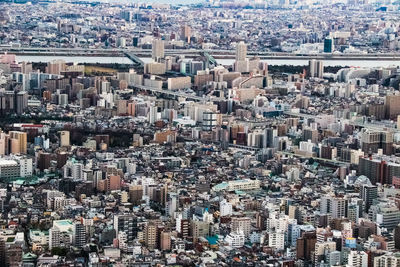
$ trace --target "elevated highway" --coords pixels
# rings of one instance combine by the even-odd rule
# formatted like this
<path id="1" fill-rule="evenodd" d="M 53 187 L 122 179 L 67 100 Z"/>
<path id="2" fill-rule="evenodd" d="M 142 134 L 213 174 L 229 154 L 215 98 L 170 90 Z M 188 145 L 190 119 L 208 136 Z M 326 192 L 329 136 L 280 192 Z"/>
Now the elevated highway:
<path id="1" fill-rule="evenodd" d="M 400 132 L 400 129 L 395 128 L 393 127 L 389 127 L 386 125 L 374 123 L 358 122 L 347 120 L 346 124 L 352 125 L 356 127 L 365 128 L 374 131 L 385 131 L 385 130 L 394 132 L 395 133 Z M 298 117 L 310 119 L 313 119 L 317 117 L 316 115 L 300 113 L 288 112 L 284 112 L 284 114 L 290 116 L 294 117 Z"/>
<path id="2" fill-rule="evenodd" d="M 187 99 L 196 101 L 201 102 L 218 101 L 225 100 L 225 98 L 214 97 L 206 96 L 203 97 L 189 94 L 185 93 L 185 92 L 162 89 L 146 86 L 140 85 L 136 85 L 131 87 L 134 88 L 132 89 L 146 91 L 158 94 L 163 94 L 172 96 L 177 97 L 181 97 Z"/>
<path id="3" fill-rule="evenodd" d="M 143 58 L 151 57 L 151 49 L 131 48 L 127 48 L 123 49 L 119 48 L 111 48 L 107 49 L 103 48 L 47 48 L 25 47 L 20 47 L 0 46 L 0 53 L 6 52 L 21 55 L 40 55 L 63 56 L 102 56 L 106 57 L 125 56 L 128 54 L 132 57 Z M 248 57 L 256 56 L 262 59 L 292 59 L 307 60 L 311 59 L 328 60 L 372 60 L 395 61 L 400 61 L 400 53 L 371 53 L 365 54 L 361 53 L 343 54 L 328 53 L 312 54 L 300 54 L 281 52 L 248 51 Z M 165 55 L 183 55 L 189 58 L 204 55 L 204 53 L 214 59 L 235 59 L 235 50 L 226 50 L 216 49 L 212 50 L 192 49 L 165 49 Z"/>

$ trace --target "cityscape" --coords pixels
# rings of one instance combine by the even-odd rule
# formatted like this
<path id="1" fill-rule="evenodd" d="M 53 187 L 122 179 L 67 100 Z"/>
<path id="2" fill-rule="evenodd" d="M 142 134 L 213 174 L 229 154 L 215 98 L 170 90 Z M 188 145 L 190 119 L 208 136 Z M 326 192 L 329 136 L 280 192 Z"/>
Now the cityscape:
<path id="1" fill-rule="evenodd" d="M 187 1 L 67 0 L 0 0 L 0 267 L 134 267 L 190 266 L 345 267 L 400 267 L 400 0 L 191 0 Z"/>

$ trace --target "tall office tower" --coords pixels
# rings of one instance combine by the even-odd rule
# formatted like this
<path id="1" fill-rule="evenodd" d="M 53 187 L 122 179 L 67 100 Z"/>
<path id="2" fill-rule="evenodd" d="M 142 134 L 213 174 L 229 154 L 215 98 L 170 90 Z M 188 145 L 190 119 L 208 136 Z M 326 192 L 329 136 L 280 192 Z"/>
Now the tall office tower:
<path id="1" fill-rule="evenodd" d="M 364 211 L 368 213 L 370 207 L 372 206 L 373 200 L 377 198 L 378 196 L 378 190 L 377 186 L 369 185 L 363 185 L 362 189 L 360 192 L 360 196 L 362 199 L 364 203 Z"/>
<path id="2" fill-rule="evenodd" d="M 366 252 L 362 251 L 351 251 L 349 255 L 348 256 L 348 262 L 347 266 L 356 267 L 361 267 L 368 266 L 368 255 Z"/>
<path id="3" fill-rule="evenodd" d="M 244 61 L 246 60 L 247 52 L 247 45 L 242 41 L 241 41 L 237 44 L 236 51 L 236 61 Z"/>
<path id="4" fill-rule="evenodd" d="M 151 107 L 150 105 L 148 116 L 149 123 L 152 124 L 156 122 L 157 120 L 157 113 L 158 115 L 157 109 L 158 109 L 157 107 L 152 105 Z"/>
<path id="5" fill-rule="evenodd" d="M 83 248 L 83 247 L 86 243 L 86 234 L 84 225 L 80 223 L 75 223 L 74 226 L 73 230 L 73 234 L 74 242 L 73 243 L 75 247 L 79 248 Z"/>
<path id="6" fill-rule="evenodd" d="M 137 221 L 137 217 L 131 214 L 121 214 L 119 215 L 114 215 L 114 228 L 117 234 L 120 232 L 125 232 L 127 236 L 127 240 L 129 244 L 131 244 L 137 236 L 138 230 Z"/>
<path id="7" fill-rule="evenodd" d="M 188 43 L 190 43 L 191 33 L 191 27 L 187 26 L 189 25 L 184 25 L 183 27 L 182 25 L 181 32 L 181 39 Z"/>
<path id="8" fill-rule="evenodd" d="M 263 141 L 263 147 L 266 148 L 270 148 L 274 147 L 274 141 L 277 136 L 277 130 L 272 128 L 267 128 L 264 130 Z"/>
<path id="9" fill-rule="evenodd" d="M 25 91 L 21 91 L 23 92 L 18 92 L 16 95 L 16 113 L 18 114 L 23 114 L 28 105 L 28 93 Z"/>
<path id="10" fill-rule="evenodd" d="M 125 37 L 119 37 L 117 40 L 117 46 L 122 48 L 126 47 L 126 41 Z"/>
<path id="11" fill-rule="evenodd" d="M 70 146 L 70 132 L 68 131 L 60 131 L 60 145 L 61 147 Z"/>
<path id="12" fill-rule="evenodd" d="M 313 59 L 309 61 L 309 77 L 317 78 L 321 78 L 323 77 L 324 69 L 323 61 Z"/>
<path id="13" fill-rule="evenodd" d="M 334 49 L 334 43 L 332 38 L 326 38 L 324 41 L 324 52 L 327 53 L 332 53 Z"/>
<path id="14" fill-rule="evenodd" d="M 11 153 L 14 154 L 26 154 L 27 152 L 27 133 L 25 132 L 14 131 L 10 131 L 9 134 L 11 141 Z"/>
<path id="15" fill-rule="evenodd" d="M 164 58 L 164 41 L 160 39 L 154 39 L 152 43 L 152 59 L 156 61 L 160 61 L 159 60 Z"/>

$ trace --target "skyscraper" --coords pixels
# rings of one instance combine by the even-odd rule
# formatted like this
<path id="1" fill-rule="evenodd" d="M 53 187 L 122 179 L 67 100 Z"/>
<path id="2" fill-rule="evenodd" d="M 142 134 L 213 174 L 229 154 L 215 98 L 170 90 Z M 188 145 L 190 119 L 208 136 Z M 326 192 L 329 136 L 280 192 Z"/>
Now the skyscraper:
<path id="1" fill-rule="evenodd" d="M 323 61 L 313 59 L 309 61 L 309 77 L 323 78 L 324 68 Z"/>
<path id="2" fill-rule="evenodd" d="M 152 59 L 156 61 L 160 61 L 159 60 L 164 58 L 164 41 L 160 39 L 154 39 L 152 43 Z"/>
<path id="3" fill-rule="evenodd" d="M 64 147 L 65 146 L 70 146 L 70 132 L 68 131 L 61 131 L 60 134 L 60 146 Z"/>
<path id="4" fill-rule="evenodd" d="M 11 141 L 11 153 L 16 154 L 26 154 L 27 152 L 27 134 L 26 132 L 14 131 L 10 131 L 9 133 Z"/>
<path id="5" fill-rule="evenodd" d="M 145 243 L 148 249 L 153 249 L 156 247 L 157 243 L 157 238 L 156 232 L 157 234 L 157 228 L 155 224 L 153 223 L 148 223 L 145 228 Z"/>
<path id="6" fill-rule="evenodd" d="M 190 43 L 191 33 L 191 27 L 187 26 L 189 25 L 184 25 L 183 27 L 182 25 L 181 32 L 181 39 L 188 43 Z"/>
<path id="7" fill-rule="evenodd" d="M 336 197 L 331 199 L 331 212 L 332 218 L 341 218 L 346 217 L 347 205 L 347 200 L 343 198 Z"/>
<path id="8" fill-rule="evenodd" d="M 364 208 L 365 212 L 368 212 L 373 202 L 373 200 L 377 198 L 378 196 L 378 190 L 377 186 L 369 185 L 363 185 L 361 192 L 360 190 L 361 197 L 364 203 Z"/>
<path id="9" fill-rule="evenodd" d="M 327 53 L 332 53 L 334 49 L 334 45 L 333 40 L 332 38 L 326 38 L 324 41 L 324 52 Z"/>
<path id="10" fill-rule="evenodd" d="M 84 225 L 80 223 L 75 223 L 74 226 L 73 230 L 74 246 L 78 248 L 82 248 L 85 245 L 86 241 L 86 234 Z"/>
<path id="11" fill-rule="evenodd" d="M 137 236 L 138 229 L 137 224 L 137 217 L 133 215 L 129 214 L 122 214 L 120 215 L 115 215 L 114 218 L 114 230 L 115 228 L 117 234 L 122 231 L 126 233 L 127 235 L 127 239 L 128 243 L 132 243 L 133 241 Z"/>
<path id="12" fill-rule="evenodd" d="M 236 61 L 244 61 L 246 60 L 247 52 L 247 45 L 242 41 L 241 41 L 237 44 L 236 51 Z"/>

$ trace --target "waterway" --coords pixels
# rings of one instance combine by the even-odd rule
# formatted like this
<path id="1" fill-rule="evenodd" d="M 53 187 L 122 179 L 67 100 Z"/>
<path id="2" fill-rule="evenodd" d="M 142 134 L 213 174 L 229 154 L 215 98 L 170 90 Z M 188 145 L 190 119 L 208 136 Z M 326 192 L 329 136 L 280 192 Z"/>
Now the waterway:
<path id="1" fill-rule="evenodd" d="M 86 57 L 80 56 L 57 56 L 23 55 L 17 55 L 16 58 L 17 62 L 23 62 L 21 61 L 32 62 L 48 62 L 57 59 L 62 59 L 68 62 L 79 64 L 88 63 L 92 64 L 96 63 L 109 64 L 117 63 L 124 64 L 130 64 L 133 62 L 126 57 L 118 57 L 96 56 L 90 56 Z M 375 61 L 371 60 L 324 60 L 324 66 L 341 66 L 364 67 L 379 67 L 400 66 L 400 60 L 379 60 Z M 308 65 L 308 60 L 302 59 L 272 59 L 270 60 L 261 60 L 266 62 L 270 65 L 283 65 L 306 66 Z M 217 63 L 224 65 L 232 65 L 234 61 L 233 59 L 217 59 Z M 146 63 L 151 62 L 152 58 L 142 58 L 140 59 Z"/>

